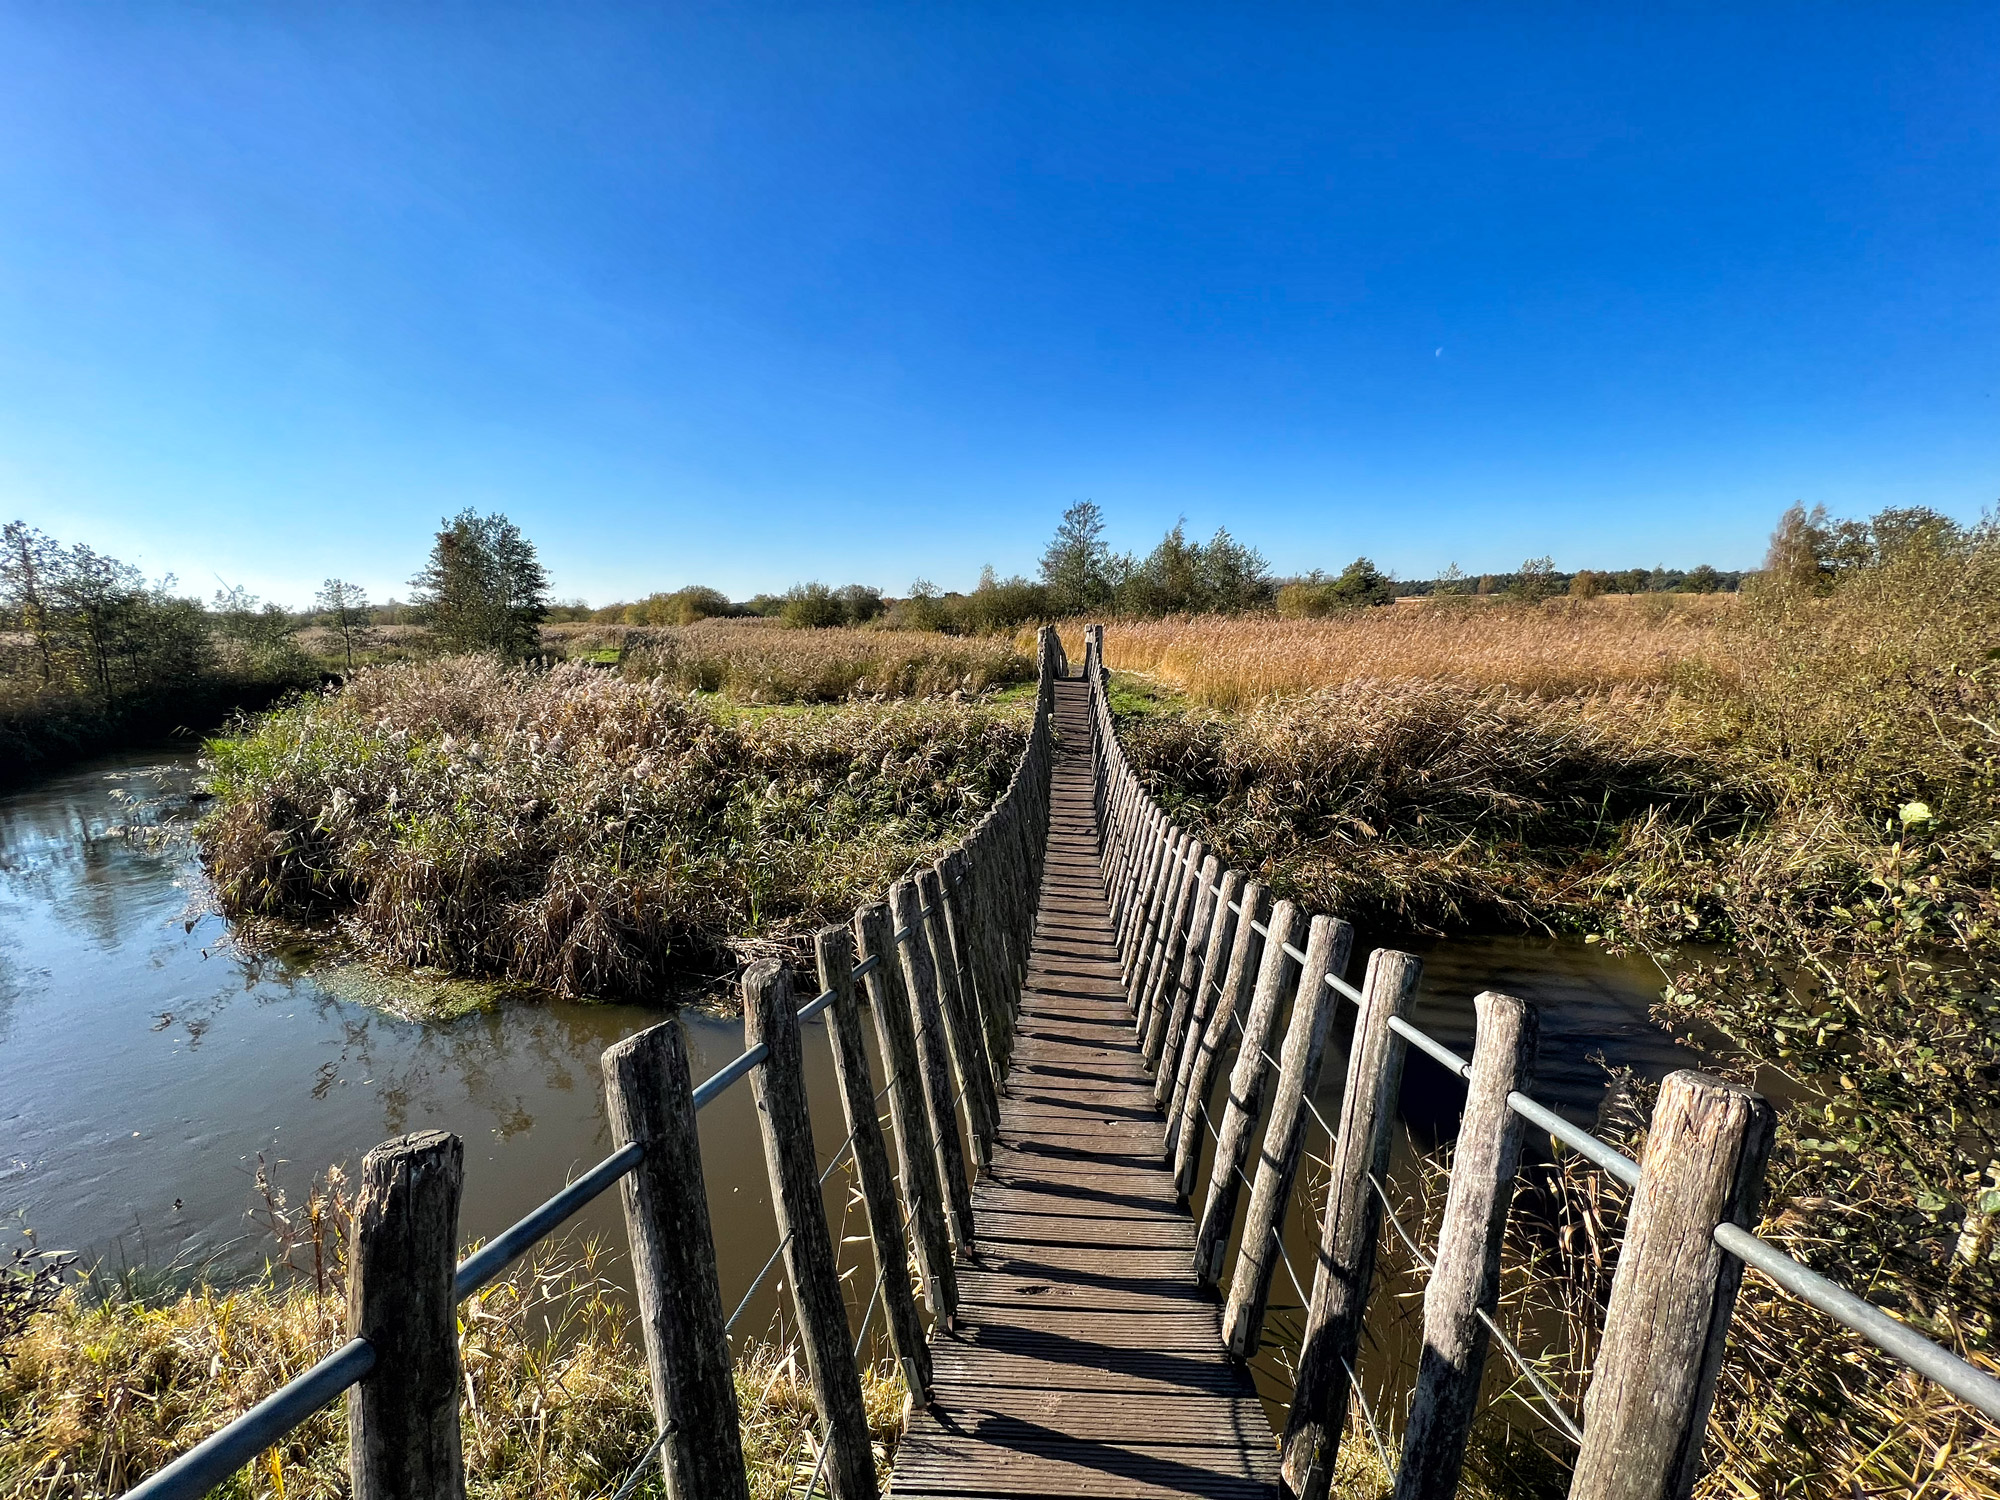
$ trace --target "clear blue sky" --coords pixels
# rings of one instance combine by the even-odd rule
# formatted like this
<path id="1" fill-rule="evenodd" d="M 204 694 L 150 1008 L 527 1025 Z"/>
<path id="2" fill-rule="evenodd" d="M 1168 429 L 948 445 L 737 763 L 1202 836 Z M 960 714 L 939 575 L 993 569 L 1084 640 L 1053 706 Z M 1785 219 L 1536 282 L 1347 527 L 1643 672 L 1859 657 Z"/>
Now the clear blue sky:
<path id="1" fill-rule="evenodd" d="M 1796 499 L 1848 514 L 1919 502 L 1968 519 L 2000 497 L 2000 12 L 1981 5 L 1639 6 L 695 6 L 0 3 L 0 510 L 209 590 L 218 576 L 295 603 L 330 573 L 400 593 L 444 512 L 501 508 L 540 545 L 559 593 L 602 601 L 705 580 L 741 596 L 804 578 L 969 586 L 981 563 L 1028 571 L 1066 503 L 1096 499 L 1119 546 L 1146 547 L 1181 513 L 1200 535 L 1224 523 L 1287 572 L 1368 555 L 1405 576 L 1509 567 L 1545 551 L 1561 566 L 1755 564 L 1776 513 Z"/>

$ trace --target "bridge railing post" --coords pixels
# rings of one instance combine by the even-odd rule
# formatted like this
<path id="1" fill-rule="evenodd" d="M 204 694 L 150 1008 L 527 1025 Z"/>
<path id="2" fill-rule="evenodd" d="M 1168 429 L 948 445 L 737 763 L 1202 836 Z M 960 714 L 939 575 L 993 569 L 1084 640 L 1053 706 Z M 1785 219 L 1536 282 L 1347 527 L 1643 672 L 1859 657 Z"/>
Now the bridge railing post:
<path id="1" fill-rule="evenodd" d="M 1539 1033 L 1539 1012 L 1519 999 L 1489 992 L 1476 997 L 1477 1027 L 1466 1106 L 1458 1129 L 1438 1249 L 1424 1298 L 1424 1341 L 1393 1500 L 1451 1500 L 1458 1488 L 1489 1343 L 1485 1319 L 1496 1314 L 1500 1287 L 1500 1257 L 1526 1122 L 1508 1107 L 1508 1095 L 1531 1088 Z"/>
<path id="2" fill-rule="evenodd" d="M 1156 1071 L 1155 1102 L 1164 1105 L 1172 1093 L 1177 1075 L 1182 1039 L 1195 997 L 1198 974 L 1216 912 L 1216 898 L 1221 866 L 1216 854 L 1207 854 L 1196 871 L 1190 916 L 1176 944 L 1180 952 L 1160 993 L 1141 1053 Z"/>
<path id="3" fill-rule="evenodd" d="M 926 912 L 923 922 L 934 964 L 934 973 L 951 1057 L 964 1099 L 972 1136 L 974 1155 L 981 1170 L 990 1164 L 998 1112 L 997 1094 L 983 1040 L 970 1012 L 972 1001 L 962 988 L 966 975 L 949 921 L 949 905 L 938 865 L 918 870 L 915 878 Z"/>
<path id="4" fill-rule="evenodd" d="M 940 1170 L 940 1156 L 931 1127 L 924 1075 L 888 905 L 876 901 L 855 914 L 854 928 L 861 957 L 879 960 L 865 980 L 888 1084 L 892 1130 L 898 1147 L 901 1186 L 927 1301 L 935 1320 L 949 1328 L 956 1314 L 957 1290 Z"/>
<path id="5" fill-rule="evenodd" d="M 1244 887 L 1241 873 L 1231 869 L 1220 873 L 1202 958 L 1192 986 L 1192 996 L 1171 1075 L 1162 1074 L 1172 1083 L 1167 1097 L 1161 1101 L 1166 1109 L 1165 1150 L 1169 1160 L 1176 1154 L 1183 1110 L 1195 1065 L 1237 932 L 1237 912 L 1231 908 L 1241 903 Z"/>
<path id="6" fill-rule="evenodd" d="M 831 926 L 816 935 L 815 950 L 821 985 L 835 996 L 826 1016 L 828 1033 L 875 1259 L 879 1273 L 892 1344 L 913 1404 L 924 1406 L 930 1403 L 932 1379 L 930 1355 L 911 1285 L 909 1253 L 885 1142 L 882 1134 L 852 974 L 856 959 L 852 933 L 845 927 Z"/>
<path id="7" fill-rule="evenodd" d="M 374 1366 L 349 1397 L 348 1416 L 351 1482 L 356 1500 L 462 1500 L 465 1492 L 459 1406 L 460 1376 L 453 1286 L 464 1151 L 458 1136 L 426 1130 L 385 1142 L 366 1154 L 355 1212 L 349 1283 L 350 1334 L 369 1340 L 377 1353 Z"/>
<path id="8" fill-rule="evenodd" d="M 612 1138 L 617 1147 L 638 1143 L 645 1155 L 620 1183 L 657 1430 L 667 1434 L 660 1454 L 667 1494 L 675 1500 L 712 1496 L 748 1500 L 737 1403 L 700 1152 L 688 1055 L 679 1021 L 668 1020 L 606 1048 L 601 1060 Z"/>
<path id="9" fill-rule="evenodd" d="M 742 977 L 745 1050 L 764 1045 L 769 1055 L 748 1074 L 763 1142 L 774 1213 L 817 1408 L 832 1452 L 827 1474 L 831 1491 L 840 1500 L 874 1500 L 878 1492 L 867 1418 L 838 1269 L 822 1200 L 804 1079 L 800 1025 L 791 982 L 783 965 L 768 961 L 753 965 Z"/>
<path id="10" fill-rule="evenodd" d="M 1755 1227 L 1775 1115 L 1764 1097 L 1706 1074 L 1683 1070 L 1664 1079 L 1643 1154 L 1595 1367 L 1584 1401 L 1583 1441 L 1569 1493 L 1573 1500 L 1685 1500 L 1693 1488 L 1729 1324 L 1744 1265 L 1714 1242 L 1718 1223 Z"/>
<path id="11" fill-rule="evenodd" d="M 1264 940 L 1256 931 L 1259 924 L 1267 925 L 1271 914 L 1271 896 L 1261 884 L 1253 880 L 1244 884 L 1239 900 L 1241 915 L 1232 941 L 1227 970 L 1196 1053 L 1190 1062 L 1188 1084 L 1182 1095 L 1178 1122 L 1169 1121 L 1174 1180 L 1181 1198 L 1192 1198 L 1203 1140 L 1201 1121 L 1216 1073 L 1228 1051 L 1230 1030 L 1242 1013 L 1260 969 Z"/>
<path id="12" fill-rule="evenodd" d="M 1179 969 L 1196 903 L 1196 893 L 1201 867 L 1208 857 L 1204 842 L 1191 836 L 1185 845 L 1164 910 L 1166 914 L 1140 1003 L 1138 1026 L 1142 1060 L 1149 1069 L 1157 1065 L 1158 1051 L 1155 1043 L 1163 1028 L 1163 1011 L 1171 1002 L 1170 989 Z"/>
<path id="13" fill-rule="evenodd" d="M 1272 1280 L 1281 1251 L 1279 1240 L 1302 1154 L 1306 1099 L 1317 1085 L 1327 1037 L 1340 999 L 1324 980 L 1345 968 L 1354 933 L 1348 923 L 1320 915 L 1312 919 L 1289 1022 L 1236 1267 L 1231 1279 L 1223 1323 L 1225 1345 L 1239 1358 L 1248 1359 L 1258 1350 Z"/>
<path id="14" fill-rule="evenodd" d="M 972 1207 L 964 1147 L 951 1081 L 952 1071 L 945 1023 L 938 995 L 936 971 L 917 884 L 906 879 L 890 887 L 889 904 L 896 931 L 909 933 L 907 939 L 896 944 L 909 1004 L 929 1120 L 937 1155 L 938 1171 L 953 1242 L 968 1252 L 972 1244 Z"/>
<path id="15" fill-rule="evenodd" d="M 1286 951 L 1287 944 L 1295 946 L 1304 922 L 1291 901 L 1279 901 L 1271 914 L 1256 984 L 1229 1083 L 1228 1098 L 1218 1136 L 1208 1192 L 1198 1225 L 1193 1270 L 1197 1285 L 1210 1290 L 1219 1284 L 1240 1194 L 1242 1170 L 1261 1103 L 1267 1068 L 1265 1053 L 1273 1027 L 1296 980 L 1298 965 Z"/>
<path id="16" fill-rule="evenodd" d="M 1406 1048 L 1389 1023 L 1408 1016 L 1421 974 L 1421 961 L 1408 953 L 1377 949 L 1371 956 L 1349 1054 L 1348 1071 L 1320 1242 L 1319 1257 L 1282 1445 L 1284 1478 L 1298 1500 L 1325 1500 L 1345 1421 L 1362 1323 L 1372 1283 L 1382 1212 L 1374 1185 L 1386 1170 Z"/>

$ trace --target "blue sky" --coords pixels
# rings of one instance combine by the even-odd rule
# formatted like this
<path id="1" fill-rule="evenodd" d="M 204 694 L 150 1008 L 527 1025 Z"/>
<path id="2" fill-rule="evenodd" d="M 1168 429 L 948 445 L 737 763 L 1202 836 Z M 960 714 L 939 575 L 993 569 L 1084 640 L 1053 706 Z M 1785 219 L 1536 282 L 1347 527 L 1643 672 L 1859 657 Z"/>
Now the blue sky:
<path id="1" fill-rule="evenodd" d="M 1755 565 L 1776 513 L 1796 499 L 1848 514 L 1919 502 L 1968 519 L 2000 497 L 2000 18 L 1992 5 L 1300 7 L 0 4 L 0 510 L 210 590 L 218 577 L 297 603 L 330 573 L 401 593 L 442 513 L 501 508 L 540 545 L 559 593 L 603 601 L 704 580 L 741 595 L 807 578 L 969 586 L 982 563 L 1026 572 L 1069 501 L 1097 500 L 1119 546 L 1145 548 L 1181 514 L 1200 535 L 1224 523 L 1287 572 L 1368 555 L 1404 576 L 1509 567 L 1546 551 L 1562 566 Z"/>

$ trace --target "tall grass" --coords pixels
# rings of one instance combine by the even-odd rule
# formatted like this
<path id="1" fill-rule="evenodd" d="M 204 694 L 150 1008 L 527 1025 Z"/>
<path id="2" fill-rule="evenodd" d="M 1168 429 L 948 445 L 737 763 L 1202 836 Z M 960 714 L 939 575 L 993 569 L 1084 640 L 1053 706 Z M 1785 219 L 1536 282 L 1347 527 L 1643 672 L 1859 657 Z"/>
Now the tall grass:
<path id="1" fill-rule="evenodd" d="M 709 620 L 687 627 L 553 627 L 544 635 L 572 653 L 615 653 L 625 676 L 754 704 L 825 703 L 846 700 L 971 695 L 1033 679 L 1034 657 L 1002 637 L 949 637 L 938 633 L 874 628 L 784 629 L 772 621 Z"/>
<path id="2" fill-rule="evenodd" d="M 1419 600 L 1316 619 L 1282 620 L 1253 616 L 1212 616 L 1112 623 L 1106 629 L 1105 662 L 1111 669 L 1144 673 L 1196 702 L 1219 708 L 1242 708 L 1274 695 L 1331 687 L 1360 678 L 1441 679 L 1556 696 L 1620 686 L 1668 685 L 1704 670 L 1729 669 L 1719 640 L 1735 602 L 1732 596 L 1656 595 L 1550 600 L 1536 607 L 1478 598 Z M 1066 651 L 1081 660 L 1083 625 L 1077 621 L 1063 629 Z"/>
<path id="3" fill-rule="evenodd" d="M 1765 1233 L 1938 1340 L 1993 1369 L 2000 1308 L 2000 638 L 2000 534 L 1990 523 L 1963 534 L 1925 533 L 1820 587 L 1762 579 L 1735 600 L 1663 609 L 1641 601 L 1377 609 L 1332 622 L 1187 621 L 1110 629 L 1106 658 L 1187 694 L 1194 706 L 1131 716 L 1122 731 L 1153 787 L 1230 858 L 1321 909 L 1395 925 L 1534 924 L 1646 949 L 1670 976 L 1654 1013 L 1676 1029 L 1697 1029 L 1723 1069 L 1745 1080 L 1783 1078 L 1789 1095 L 1770 1172 Z M 1832 1323 L 1750 1277 L 1714 1429 L 1716 1465 L 1705 1494 L 1991 1493 L 1992 1427 Z M 1615 1231 L 1619 1207 L 1602 1197 L 1593 1220 Z"/>
<path id="4" fill-rule="evenodd" d="M 338 1282 L 282 1281 L 278 1272 L 231 1290 L 199 1285 L 159 1298 L 91 1297 L 78 1286 L 33 1320 L 0 1370 L 0 1494 L 14 1500 L 109 1500 L 222 1426 L 345 1342 L 345 1294 Z M 590 1244 L 542 1251 L 461 1307 L 458 1351 L 464 1374 L 461 1425 L 468 1493 L 478 1500 L 603 1500 L 642 1458 L 654 1435 L 644 1353 L 632 1331 L 629 1305 L 607 1277 L 606 1253 Z M 744 1340 L 736 1355 L 735 1376 L 752 1497 L 777 1500 L 804 1485 L 819 1437 L 810 1382 L 796 1350 L 781 1343 Z M 344 1405 L 336 1401 L 213 1492 L 223 1500 L 333 1500 L 349 1493 Z M 900 1434 L 905 1396 L 899 1377 L 887 1366 L 863 1368 L 863 1393 L 884 1480 Z M 652 1500 L 664 1492 L 656 1468 L 634 1493 Z"/>
<path id="5" fill-rule="evenodd" d="M 223 906 L 233 915 L 333 926 L 352 947 L 400 966 L 525 983 L 567 996 L 645 998 L 835 918 L 953 841 L 1004 789 L 1025 738 L 1023 710 L 933 700 L 749 715 L 705 705 L 656 681 L 625 680 L 581 666 L 509 669 L 481 657 L 368 669 L 339 692 L 299 701 L 208 747 L 215 810 L 200 828 L 205 858 Z"/>

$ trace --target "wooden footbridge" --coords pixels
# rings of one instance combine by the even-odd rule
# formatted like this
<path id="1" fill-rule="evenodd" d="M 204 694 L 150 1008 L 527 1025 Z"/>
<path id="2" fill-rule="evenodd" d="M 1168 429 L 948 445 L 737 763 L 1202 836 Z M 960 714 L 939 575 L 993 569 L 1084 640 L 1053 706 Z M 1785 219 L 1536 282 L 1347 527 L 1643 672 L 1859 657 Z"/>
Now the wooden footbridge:
<path id="1" fill-rule="evenodd" d="M 1664 1082 L 1644 1162 L 1635 1162 L 1532 1101 L 1536 1013 L 1508 996 L 1481 995 L 1475 1056 L 1464 1060 L 1408 1023 L 1419 967 L 1411 955 L 1378 950 L 1358 988 L 1345 978 L 1352 934 L 1227 869 L 1153 803 L 1117 747 L 1094 626 L 1076 678 L 1054 630 L 1041 632 L 1035 722 L 1010 789 L 960 846 L 816 940 L 819 994 L 800 1005 L 783 966 L 759 964 L 744 975 L 745 1052 L 696 1085 L 678 1022 L 661 1023 L 606 1050 L 603 1070 L 616 1151 L 464 1261 L 457 1260 L 461 1143 L 436 1131 L 383 1143 L 365 1159 L 349 1269 L 350 1341 L 128 1492 L 136 1500 L 195 1500 L 345 1393 L 354 1500 L 463 1500 L 456 1310 L 595 1197 L 617 1187 L 625 1208 L 658 1437 L 608 1496 L 749 1497 L 728 1337 L 748 1298 L 725 1317 L 696 1126 L 700 1108 L 744 1080 L 756 1099 L 779 1241 L 761 1279 L 781 1264 L 818 1410 L 814 1452 L 789 1492 L 874 1500 L 881 1488 L 858 1372 L 871 1350 L 896 1360 L 912 1398 L 889 1489 L 910 1496 L 1326 1497 L 1344 1439 L 1369 1442 L 1400 1500 L 1455 1495 L 1490 1351 L 1515 1362 L 1551 1429 L 1576 1447 L 1569 1495 L 1597 1500 L 1671 1500 L 1692 1490 L 1736 1290 L 1747 1263 L 1996 1419 L 2000 1384 L 1751 1234 L 1772 1123 L 1764 1100 L 1698 1073 Z M 1634 1193 L 1593 1377 L 1579 1414 L 1567 1411 L 1498 1324 L 1498 1249 L 1529 1128 L 1585 1156 Z M 1467 1082 L 1449 1194 L 1433 1252 L 1409 1246 L 1427 1272 L 1422 1356 L 1405 1408 L 1373 1411 L 1357 1376 L 1378 1237 L 1394 1213 L 1384 1179 L 1404 1055 L 1414 1045 Z M 1244 1362 L 1269 1340 L 1265 1311 L 1280 1267 L 1305 1310 L 1281 1432 L 1273 1429 Z M 864 1309 L 846 1299 L 822 1184 L 845 1161 L 865 1205 L 875 1278 Z M 815 1159 L 802 1056 L 807 1024 L 823 1016 L 848 1134 L 831 1164 Z M 1309 1129 L 1329 1166 L 1315 1261 L 1300 1279 L 1281 1239 Z M 1320 1118 L 1312 1094 L 1339 1014 L 1348 1043 L 1345 1091 L 1337 1122 Z"/>

